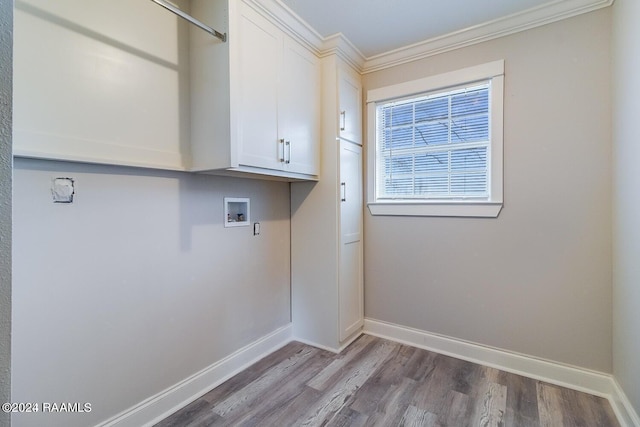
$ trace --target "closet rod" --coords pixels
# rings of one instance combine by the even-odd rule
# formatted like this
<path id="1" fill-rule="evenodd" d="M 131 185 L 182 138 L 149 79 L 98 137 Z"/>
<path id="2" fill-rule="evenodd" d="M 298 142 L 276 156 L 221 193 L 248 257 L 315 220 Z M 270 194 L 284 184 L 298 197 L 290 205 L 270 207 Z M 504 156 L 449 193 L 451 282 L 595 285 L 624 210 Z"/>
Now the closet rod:
<path id="1" fill-rule="evenodd" d="M 226 33 L 221 33 L 201 22 L 172 4 L 164 0 L 150 0 L 193 24 L 210 34 L 219 39 L 223 42 L 226 42 L 227 37 Z"/>

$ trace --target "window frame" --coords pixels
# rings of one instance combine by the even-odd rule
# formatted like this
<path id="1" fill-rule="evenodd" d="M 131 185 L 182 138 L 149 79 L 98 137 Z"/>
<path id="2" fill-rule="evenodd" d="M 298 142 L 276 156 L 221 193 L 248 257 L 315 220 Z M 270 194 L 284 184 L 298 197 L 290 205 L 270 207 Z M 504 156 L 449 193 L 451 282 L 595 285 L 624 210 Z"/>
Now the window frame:
<path id="1" fill-rule="evenodd" d="M 504 59 L 389 86 L 368 90 L 367 95 L 367 120 L 368 124 L 367 161 L 368 168 L 367 177 L 367 205 L 372 215 L 405 216 L 491 217 L 498 217 L 503 205 L 503 125 L 504 81 Z M 490 81 L 490 125 L 491 133 L 490 146 L 489 175 L 490 195 L 486 198 L 452 199 L 451 198 L 393 199 L 377 200 L 377 158 L 377 134 L 376 111 L 378 104 L 419 96 L 429 93 L 471 85 L 484 81 Z"/>

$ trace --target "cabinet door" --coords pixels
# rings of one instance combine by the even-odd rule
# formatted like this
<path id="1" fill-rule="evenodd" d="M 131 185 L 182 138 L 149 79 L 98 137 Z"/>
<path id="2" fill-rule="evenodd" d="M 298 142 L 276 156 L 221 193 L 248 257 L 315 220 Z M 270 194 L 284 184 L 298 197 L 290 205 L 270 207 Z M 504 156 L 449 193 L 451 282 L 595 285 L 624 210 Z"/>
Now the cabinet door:
<path id="1" fill-rule="evenodd" d="M 358 145 L 342 140 L 340 144 L 340 245 L 339 304 L 340 308 L 339 312 L 340 340 L 342 341 L 362 327 L 364 315 L 363 311 L 362 234 L 363 207 L 362 186 L 362 148 Z"/>
<path id="2" fill-rule="evenodd" d="M 279 99 L 279 137 L 285 140 L 285 169 L 291 172 L 315 175 L 319 174 L 320 104 L 321 99 L 320 94 L 321 85 L 319 60 L 313 53 L 286 35 L 284 41 L 283 61 L 281 89 Z"/>
<path id="3" fill-rule="evenodd" d="M 354 142 L 358 144 L 362 144 L 362 140 L 361 136 L 362 132 L 362 110 L 361 106 L 362 90 L 360 79 L 354 71 L 343 65 L 339 70 L 338 77 L 339 113 L 339 134 L 341 138 Z"/>
<path id="4" fill-rule="evenodd" d="M 238 161 L 240 165 L 273 169 L 280 169 L 284 166 L 281 160 L 283 147 L 278 138 L 278 97 L 279 68 L 281 61 L 283 33 L 276 27 L 249 7 L 244 5 L 241 9 L 239 30 L 237 35 L 239 46 L 238 68 L 239 72 L 238 87 L 239 99 L 237 107 L 238 117 L 238 139 L 237 143 Z"/>

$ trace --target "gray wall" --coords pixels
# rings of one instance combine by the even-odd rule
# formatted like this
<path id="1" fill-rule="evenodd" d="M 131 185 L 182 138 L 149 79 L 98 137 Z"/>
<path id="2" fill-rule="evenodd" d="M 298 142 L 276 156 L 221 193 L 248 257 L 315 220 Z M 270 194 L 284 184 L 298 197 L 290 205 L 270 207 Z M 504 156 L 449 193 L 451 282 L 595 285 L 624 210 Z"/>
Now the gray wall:
<path id="1" fill-rule="evenodd" d="M 498 219 L 476 219 L 389 217 L 365 215 L 365 308 L 367 317 L 599 371 L 612 372 L 612 302 L 611 219 L 610 8 L 363 76 L 366 90 L 497 60 L 505 59 L 504 168 L 504 207 Z"/>
<path id="2" fill-rule="evenodd" d="M 13 1 L 2 1 L 0 5 L 0 403 L 11 401 L 11 242 L 12 184 L 12 51 Z M 0 425 L 9 425 L 10 421 L 9 415 L 0 411 Z"/>
<path id="3" fill-rule="evenodd" d="M 635 409 L 636 413 L 640 413 L 640 366 L 639 362 L 640 348 L 640 263 L 638 257 L 640 253 L 640 170 L 637 163 L 640 158 L 640 122 L 637 117 L 640 110 L 640 28 L 637 24 L 640 20 L 640 2 L 633 0 L 617 0 L 614 5 L 613 34 L 613 62 L 614 102 L 613 107 L 614 163 L 614 196 L 613 200 L 614 224 L 614 331 L 613 340 L 614 374 Z"/>
<path id="4" fill-rule="evenodd" d="M 130 168 L 16 159 L 14 167 L 14 204 L 13 401 L 91 402 L 93 410 L 87 414 L 54 414 L 57 425 L 78 426 L 94 425 L 185 379 L 244 346 L 290 322 L 289 184 Z M 253 236 L 253 227 L 223 228 L 223 200 L 225 196 L 251 198 L 251 220 L 262 222 L 261 235 Z M 57 177 L 75 178 L 76 196 L 73 204 L 53 204 L 50 189 L 52 180 Z M 48 425 L 39 415 L 14 417 L 19 426 Z"/>

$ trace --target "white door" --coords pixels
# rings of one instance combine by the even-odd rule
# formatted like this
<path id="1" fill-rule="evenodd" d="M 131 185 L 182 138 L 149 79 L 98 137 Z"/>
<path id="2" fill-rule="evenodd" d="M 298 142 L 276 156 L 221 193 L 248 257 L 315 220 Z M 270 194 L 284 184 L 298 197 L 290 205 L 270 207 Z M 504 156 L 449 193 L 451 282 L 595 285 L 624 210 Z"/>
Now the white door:
<path id="1" fill-rule="evenodd" d="M 285 140 L 285 170 L 292 172 L 315 175 L 319 174 L 320 108 L 321 101 L 320 90 L 321 83 L 319 60 L 314 54 L 287 36 L 284 40 L 284 45 L 281 89 L 279 100 L 279 136 Z"/>
<path id="2" fill-rule="evenodd" d="M 362 90 L 360 80 L 344 65 L 339 71 L 338 85 L 340 117 L 339 118 L 339 134 L 341 138 L 360 144 L 362 143 L 361 139 L 362 115 L 361 109 Z"/>
<path id="3" fill-rule="evenodd" d="M 278 97 L 279 68 L 281 63 L 283 33 L 276 27 L 249 7 L 244 5 L 241 12 L 239 30 L 237 35 L 239 46 L 239 103 L 237 107 L 238 115 L 238 162 L 242 165 L 272 169 L 281 169 L 284 165 L 280 160 L 283 148 L 279 142 L 277 125 L 278 117 L 277 105 Z"/>
<path id="4" fill-rule="evenodd" d="M 364 314 L 363 310 L 362 235 L 363 198 L 362 193 L 362 148 L 358 145 L 341 139 L 340 144 L 340 260 L 339 288 L 340 308 L 339 314 L 340 338 L 341 342 L 362 327 Z"/>

